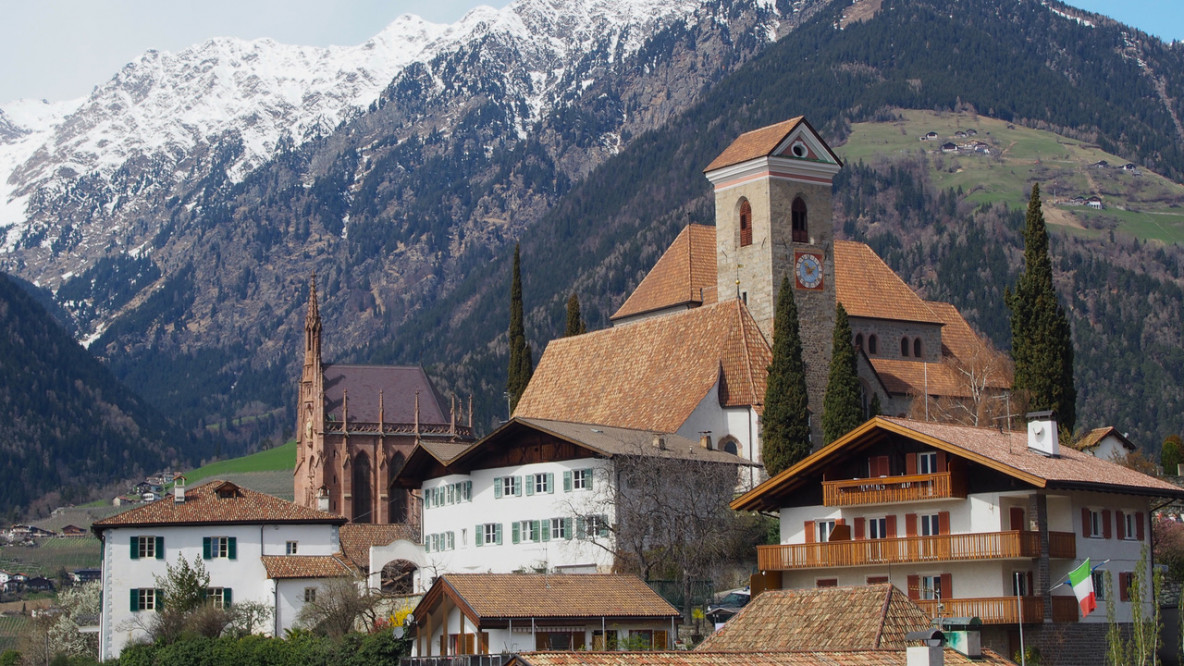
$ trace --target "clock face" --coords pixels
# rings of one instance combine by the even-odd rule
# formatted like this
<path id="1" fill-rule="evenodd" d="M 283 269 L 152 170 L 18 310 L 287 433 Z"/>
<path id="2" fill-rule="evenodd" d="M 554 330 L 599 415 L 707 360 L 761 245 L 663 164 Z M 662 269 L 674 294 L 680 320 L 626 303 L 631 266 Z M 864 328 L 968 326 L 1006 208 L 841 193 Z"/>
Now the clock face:
<path id="1" fill-rule="evenodd" d="M 795 275 L 798 288 L 815 290 L 822 289 L 823 274 L 822 256 L 813 253 L 802 252 L 795 254 Z"/>

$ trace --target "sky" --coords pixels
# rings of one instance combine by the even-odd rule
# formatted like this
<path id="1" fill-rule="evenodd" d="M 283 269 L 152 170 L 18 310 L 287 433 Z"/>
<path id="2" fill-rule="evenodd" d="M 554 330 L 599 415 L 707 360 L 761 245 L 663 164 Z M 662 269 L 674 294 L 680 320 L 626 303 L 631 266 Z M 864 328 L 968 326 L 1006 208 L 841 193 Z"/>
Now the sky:
<path id="1" fill-rule="evenodd" d="M 324 0 L 0 0 L 0 103 L 23 98 L 59 101 L 82 97 L 148 49 L 176 52 L 213 37 L 232 36 L 247 39 L 269 37 L 283 43 L 305 45 L 353 45 L 362 43 L 403 13 L 414 13 L 432 22 L 453 23 L 478 4 L 504 7 L 510 0 Z M 1184 40 L 1184 2 L 1180 0 L 1068 0 L 1069 4 L 1106 15 L 1167 40 Z"/>

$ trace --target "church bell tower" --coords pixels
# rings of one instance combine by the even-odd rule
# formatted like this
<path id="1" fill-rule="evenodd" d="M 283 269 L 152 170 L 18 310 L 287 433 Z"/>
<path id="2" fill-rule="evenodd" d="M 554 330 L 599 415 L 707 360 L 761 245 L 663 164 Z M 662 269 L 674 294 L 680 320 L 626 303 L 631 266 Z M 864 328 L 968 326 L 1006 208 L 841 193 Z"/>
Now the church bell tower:
<path id="1" fill-rule="evenodd" d="M 297 424 L 297 463 L 294 482 L 294 501 L 309 508 L 317 508 L 319 490 L 324 484 L 324 439 L 323 368 L 321 352 L 322 324 L 319 309 L 314 275 L 309 282 L 309 296 L 304 331 L 304 361 L 299 389 Z"/>

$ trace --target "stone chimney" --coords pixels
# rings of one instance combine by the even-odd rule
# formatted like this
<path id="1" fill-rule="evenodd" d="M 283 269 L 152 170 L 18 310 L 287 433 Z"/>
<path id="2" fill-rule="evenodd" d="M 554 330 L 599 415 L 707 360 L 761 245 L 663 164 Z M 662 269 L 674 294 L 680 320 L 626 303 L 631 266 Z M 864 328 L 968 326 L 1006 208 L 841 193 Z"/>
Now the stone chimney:
<path id="1" fill-rule="evenodd" d="M 699 433 L 700 435 L 700 444 L 703 449 L 709 450 L 713 450 L 712 434 L 711 431 L 703 431 Z"/>
<path id="2" fill-rule="evenodd" d="M 1026 416 L 1028 420 L 1028 448 L 1045 456 L 1054 457 L 1059 457 L 1059 445 L 1057 421 L 1053 411 L 1030 412 Z"/>
<path id="3" fill-rule="evenodd" d="M 657 433 L 653 433 L 652 442 L 654 448 L 661 450 L 666 450 L 666 441 L 665 437 L 661 434 Z"/>
<path id="4" fill-rule="evenodd" d="M 176 504 L 185 503 L 186 481 L 186 477 L 179 474 L 174 477 L 174 500 Z"/>
<path id="5" fill-rule="evenodd" d="M 906 650 L 906 666 L 944 666 L 944 634 L 938 629 L 931 628 L 925 630 L 907 633 L 905 639 L 909 644 Z"/>
<path id="6" fill-rule="evenodd" d="M 323 486 L 318 490 L 317 501 L 317 509 L 321 511 L 328 512 L 330 509 L 330 503 L 326 488 Z"/>

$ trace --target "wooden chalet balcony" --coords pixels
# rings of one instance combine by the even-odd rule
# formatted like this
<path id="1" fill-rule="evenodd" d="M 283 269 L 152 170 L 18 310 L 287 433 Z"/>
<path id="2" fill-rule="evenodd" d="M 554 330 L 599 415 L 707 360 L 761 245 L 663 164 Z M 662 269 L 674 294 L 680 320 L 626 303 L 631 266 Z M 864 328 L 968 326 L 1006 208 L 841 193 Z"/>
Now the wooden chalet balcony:
<path id="1" fill-rule="evenodd" d="M 829 481 L 823 481 L 823 505 L 828 506 L 850 506 L 951 498 L 966 498 L 966 490 L 960 474 L 956 477 L 949 472 L 930 474 L 921 474 Z"/>
<path id="2" fill-rule="evenodd" d="M 1039 623 L 1043 621 L 1043 598 L 1031 596 L 1022 597 L 1018 607 L 1016 597 L 954 598 L 940 601 L 934 600 L 916 600 L 917 605 L 932 617 L 937 617 L 939 612 L 938 603 L 942 605 L 940 612 L 941 617 L 978 617 L 984 625 L 1017 624 L 1022 607 L 1022 622 L 1027 623 Z M 1079 618 L 1078 604 L 1075 597 L 1067 596 L 1052 596 L 1052 617 L 1054 622 L 1076 622 Z"/>
<path id="3" fill-rule="evenodd" d="M 905 563 L 1020 558 L 1040 557 L 1039 532 L 1026 531 L 1007 531 L 1003 532 L 859 540 L 768 546 L 757 546 L 758 567 L 763 570 L 784 570 L 842 566 L 854 566 Z M 1071 533 L 1050 532 L 1050 556 L 1054 558 L 1075 558 L 1075 536 Z"/>

